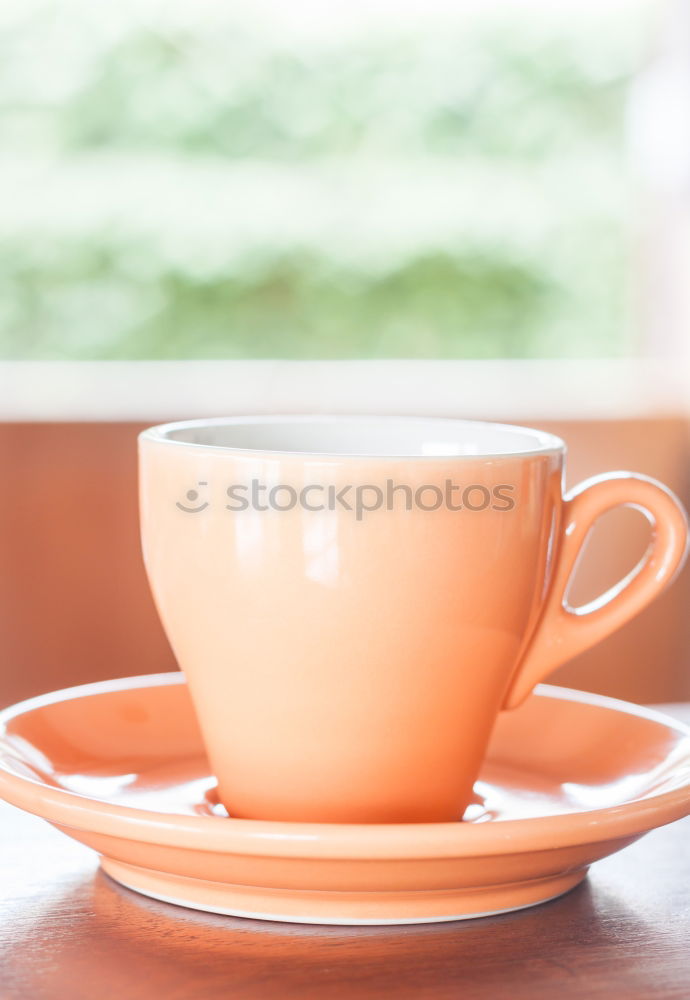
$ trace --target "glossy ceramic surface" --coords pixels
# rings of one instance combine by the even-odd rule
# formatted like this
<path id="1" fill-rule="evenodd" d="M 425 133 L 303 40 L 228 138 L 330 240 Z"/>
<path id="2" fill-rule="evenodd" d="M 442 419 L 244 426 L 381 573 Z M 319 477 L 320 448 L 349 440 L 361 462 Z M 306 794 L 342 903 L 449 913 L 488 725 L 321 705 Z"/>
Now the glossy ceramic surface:
<path id="1" fill-rule="evenodd" d="M 564 443 L 540 431 L 470 421 L 406 418 L 271 417 L 189 422 L 150 429 L 140 439 L 141 522 L 145 563 L 160 616 L 179 663 L 186 674 L 222 802 L 235 817 L 321 822 L 433 822 L 455 820 L 467 806 L 500 707 L 514 707 L 552 669 L 617 628 L 647 604 L 672 578 L 685 554 L 686 524 L 681 506 L 667 489 L 644 477 L 619 472 L 587 481 L 566 497 L 562 496 Z M 567 584 L 587 533 L 598 516 L 618 504 L 636 504 L 654 524 L 650 549 L 639 569 L 604 598 L 578 610 L 566 605 Z"/>
<path id="2" fill-rule="evenodd" d="M 519 908 L 553 898 L 581 881 L 591 863 L 627 845 L 651 829 L 690 813 L 690 730 L 658 713 L 597 696 L 542 685 L 520 708 L 500 716 L 464 822 L 431 824 L 337 825 L 254 821 L 228 818 L 220 806 L 183 676 L 171 674 L 111 681 L 47 695 L 5 710 L 0 718 L 0 796 L 39 816 L 101 853 L 103 868 L 114 878 L 137 891 L 191 907 L 271 919 L 333 923 L 390 923 L 456 919 Z"/>

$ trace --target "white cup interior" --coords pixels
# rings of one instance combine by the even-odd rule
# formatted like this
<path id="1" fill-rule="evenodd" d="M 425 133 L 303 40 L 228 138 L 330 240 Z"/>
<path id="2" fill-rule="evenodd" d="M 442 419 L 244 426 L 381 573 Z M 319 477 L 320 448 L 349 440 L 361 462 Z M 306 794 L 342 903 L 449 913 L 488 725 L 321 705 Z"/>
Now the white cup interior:
<path id="1" fill-rule="evenodd" d="M 539 430 L 503 424 L 465 420 L 409 417 L 307 416 L 267 416 L 263 417 L 240 417 L 188 421 L 151 428 L 144 436 L 171 443 L 242 451 L 360 457 L 485 457 L 562 451 L 565 445 L 558 437 Z"/>

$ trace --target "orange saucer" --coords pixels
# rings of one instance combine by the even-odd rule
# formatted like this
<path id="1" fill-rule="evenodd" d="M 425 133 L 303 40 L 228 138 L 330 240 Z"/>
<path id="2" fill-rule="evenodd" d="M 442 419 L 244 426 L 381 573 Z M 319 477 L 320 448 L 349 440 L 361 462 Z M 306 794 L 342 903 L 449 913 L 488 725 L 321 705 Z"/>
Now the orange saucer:
<path id="1" fill-rule="evenodd" d="M 229 819 L 214 798 L 214 786 L 182 674 L 165 674 L 103 682 L 53 693 L 17 705 L 0 713 L 0 797 L 44 818 L 64 832 L 101 853 L 103 870 L 125 886 L 162 900 L 209 911 L 268 919 L 344 924 L 408 923 L 460 919 L 514 910 L 554 898 L 582 881 L 591 863 L 618 850 L 650 830 L 690 813 L 690 729 L 658 713 L 603 697 L 542 685 L 521 708 L 501 715 L 471 804 L 462 823 L 387 825 L 325 825 Z"/>

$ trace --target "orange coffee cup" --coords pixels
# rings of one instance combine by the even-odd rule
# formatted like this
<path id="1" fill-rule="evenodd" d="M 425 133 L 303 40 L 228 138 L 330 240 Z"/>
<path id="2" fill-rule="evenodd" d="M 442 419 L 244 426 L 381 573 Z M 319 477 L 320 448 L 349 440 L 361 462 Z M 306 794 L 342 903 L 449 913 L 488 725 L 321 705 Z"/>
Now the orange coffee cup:
<path id="1" fill-rule="evenodd" d="M 162 622 L 190 688 L 221 799 L 231 816 L 276 820 L 370 823 L 452 821 L 462 818 L 498 711 L 519 705 L 539 680 L 632 618 L 670 582 L 686 556 L 687 522 L 681 503 L 666 487 L 645 476 L 620 471 L 594 477 L 563 496 L 565 446 L 560 439 L 538 430 L 472 421 L 397 417 L 271 417 L 187 421 L 151 428 L 140 436 L 141 523 L 145 564 Z M 634 505 L 652 523 L 651 547 L 635 571 L 597 600 L 576 609 L 567 604 L 567 585 L 588 531 L 601 514 L 619 505 Z"/>

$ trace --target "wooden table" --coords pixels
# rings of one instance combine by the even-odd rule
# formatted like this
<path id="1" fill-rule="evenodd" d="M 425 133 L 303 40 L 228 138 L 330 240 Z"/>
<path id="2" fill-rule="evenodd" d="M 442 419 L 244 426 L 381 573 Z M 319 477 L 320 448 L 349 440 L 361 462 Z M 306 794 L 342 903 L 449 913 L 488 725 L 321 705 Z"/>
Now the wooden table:
<path id="1" fill-rule="evenodd" d="M 664 1000 L 690 998 L 690 818 L 656 831 L 618 855 L 596 864 L 584 884 L 556 901 L 518 913 L 472 921 L 393 928 L 344 928 L 268 923 L 209 915 L 152 901 L 122 888 L 98 871 L 96 856 L 35 818 L 0 803 L 0 1000 L 269 1000 L 357 998 L 510 998 Z M 666 709 L 690 723 L 690 704 Z"/>

